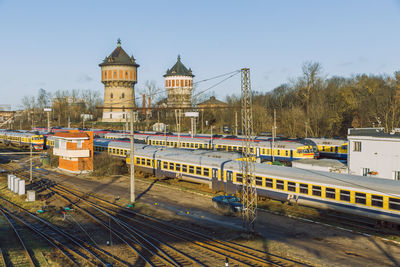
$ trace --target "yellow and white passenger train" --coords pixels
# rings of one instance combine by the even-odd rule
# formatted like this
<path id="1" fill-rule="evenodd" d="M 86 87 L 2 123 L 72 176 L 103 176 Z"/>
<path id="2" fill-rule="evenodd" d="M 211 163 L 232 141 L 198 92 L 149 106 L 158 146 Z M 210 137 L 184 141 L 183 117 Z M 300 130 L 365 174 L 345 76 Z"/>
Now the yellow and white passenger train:
<path id="1" fill-rule="evenodd" d="M 143 133 L 139 133 L 135 134 L 135 141 L 136 141 L 150 145 L 163 146 L 187 149 L 199 149 L 216 150 L 232 152 L 241 152 L 242 146 L 242 140 L 239 138 L 212 138 L 203 136 L 191 138 L 187 136 L 183 136 L 179 138 L 177 136 L 149 134 Z M 318 153 L 316 146 L 314 147 L 309 143 L 305 143 L 295 140 L 278 140 L 274 142 L 266 140 L 254 140 L 254 149 L 256 150 L 251 152 L 261 161 L 269 161 L 274 160 L 290 162 L 295 160 L 304 159 L 310 159 L 317 157 Z M 127 138 L 129 134 L 123 133 L 107 133 L 104 138 L 114 140 Z"/>
<path id="2" fill-rule="evenodd" d="M 7 145 L 11 145 L 28 148 L 31 144 L 33 148 L 38 150 L 42 150 L 44 147 L 45 139 L 43 135 L 38 134 L 30 132 L 22 131 L 21 131 L 0 130 L 0 142 L 1 142 Z"/>
<path id="3" fill-rule="evenodd" d="M 359 176 L 317 171 L 312 171 L 294 168 L 255 163 L 255 184 L 258 196 L 263 196 L 282 201 L 286 201 L 323 209 L 327 209 L 375 219 L 379 221 L 386 221 L 400 224 L 400 185 L 398 181 L 375 178 L 367 178 Z M 228 193 L 234 193 L 242 188 L 243 181 L 241 167 L 242 161 L 237 161 L 235 157 L 229 158 L 211 151 L 188 150 L 151 146 L 143 144 L 136 144 L 134 162 L 136 169 L 158 176 L 176 178 L 208 184 L 216 190 L 222 190 Z M 126 158 L 127 163 L 130 163 L 128 142 L 121 142 L 102 139 L 94 142 L 98 152 L 105 151 L 113 155 Z"/>
<path id="4" fill-rule="evenodd" d="M 320 156 L 323 157 L 336 159 L 343 160 L 347 160 L 348 150 L 348 141 L 343 139 L 339 139 L 319 138 L 306 138 L 309 140 L 315 143 L 317 146 L 319 153 Z"/>

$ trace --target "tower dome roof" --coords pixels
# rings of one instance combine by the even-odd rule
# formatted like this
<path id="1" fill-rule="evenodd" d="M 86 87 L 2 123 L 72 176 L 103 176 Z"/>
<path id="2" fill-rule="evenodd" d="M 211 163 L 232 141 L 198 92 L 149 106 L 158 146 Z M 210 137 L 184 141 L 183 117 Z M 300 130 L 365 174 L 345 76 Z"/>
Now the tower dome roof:
<path id="1" fill-rule="evenodd" d="M 190 68 L 188 69 L 185 67 L 181 61 L 180 55 L 178 55 L 177 61 L 174 66 L 170 69 L 169 68 L 164 76 L 164 77 L 173 76 L 187 76 L 194 77 L 194 76 L 191 69 Z"/>
<path id="2" fill-rule="evenodd" d="M 98 66 L 118 65 L 125 65 L 139 67 L 138 63 L 137 65 L 133 56 L 129 57 L 129 56 L 124 50 L 121 46 L 121 41 L 122 40 L 118 39 L 117 46 L 111 54 L 103 60 L 103 62 Z"/>

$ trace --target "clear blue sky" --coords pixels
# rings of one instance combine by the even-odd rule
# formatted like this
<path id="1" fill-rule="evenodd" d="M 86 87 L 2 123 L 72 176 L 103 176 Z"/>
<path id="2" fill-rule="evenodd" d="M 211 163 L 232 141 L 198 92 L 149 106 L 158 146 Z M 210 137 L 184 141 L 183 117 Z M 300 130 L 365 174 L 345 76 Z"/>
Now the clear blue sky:
<path id="1" fill-rule="evenodd" d="M 23 95 L 36 95 L 40 87 L 52 92 L 58 89 L 93 89 L 102 91 L 99 63 L 116 48 L 116 39 L 121 38 L 123 47 L 129 54 L 133 54 L 140 66 L 137 87 L 142 88 L 146 80 L 154 80 L 159 87 L 163 87 L 163 73 L 175 63 L 177 55 L 181 54 L 183 64 L 192 68 L 197 80 L 203 79 L 245 67 L 251 67 L 252 86 L 254 90 L 267 91 L 300 75 L 302 63 L 310 60 L 320 62 L 323 66 L 324 74 L 329 77 L 334 75 L 349 76 L 359 73 L 390 74 L 400 69 L 400 0 L 329 0 L 221 1 L 94 1 L 30 1 L 0 0 L 0 104 L 10 103 L 17 107 Z M 213 89 L 219 98 L 224 99 L 225 94 L 240 93 L 240 75 Z M 199 91 L 214 83 L 199 84 Z"/>

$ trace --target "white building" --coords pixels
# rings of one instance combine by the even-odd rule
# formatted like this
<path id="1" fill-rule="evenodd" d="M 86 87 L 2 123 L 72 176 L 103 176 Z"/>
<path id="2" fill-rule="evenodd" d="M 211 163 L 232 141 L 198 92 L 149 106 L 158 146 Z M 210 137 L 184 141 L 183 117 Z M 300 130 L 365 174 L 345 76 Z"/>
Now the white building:
<path id="1" fill-rule="evenodd" d="M 356 128 L 354 129 L 348 129 L 348 139 L 349 143 L 348 156 L 348 166 L 350 174 L 368 176 L 387 179 L 400 180 L 400 132 L 385 133 L 383 128 Z"/>

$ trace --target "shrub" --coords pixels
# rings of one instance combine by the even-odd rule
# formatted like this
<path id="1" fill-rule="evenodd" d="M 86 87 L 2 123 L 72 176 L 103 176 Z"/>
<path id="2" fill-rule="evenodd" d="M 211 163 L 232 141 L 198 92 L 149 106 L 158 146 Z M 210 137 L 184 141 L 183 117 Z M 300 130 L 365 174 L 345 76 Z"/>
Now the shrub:
<path id="1" fill-rule="evenodd" d="M 111 156 L 106 152 L 103 152 L 103 153 L 95 155 L 94 160 L 94 167 L 93 176 L 101 176 L 122 175 L 128 173 L 128 169 L 124 160 L 122 159 Z"/>

